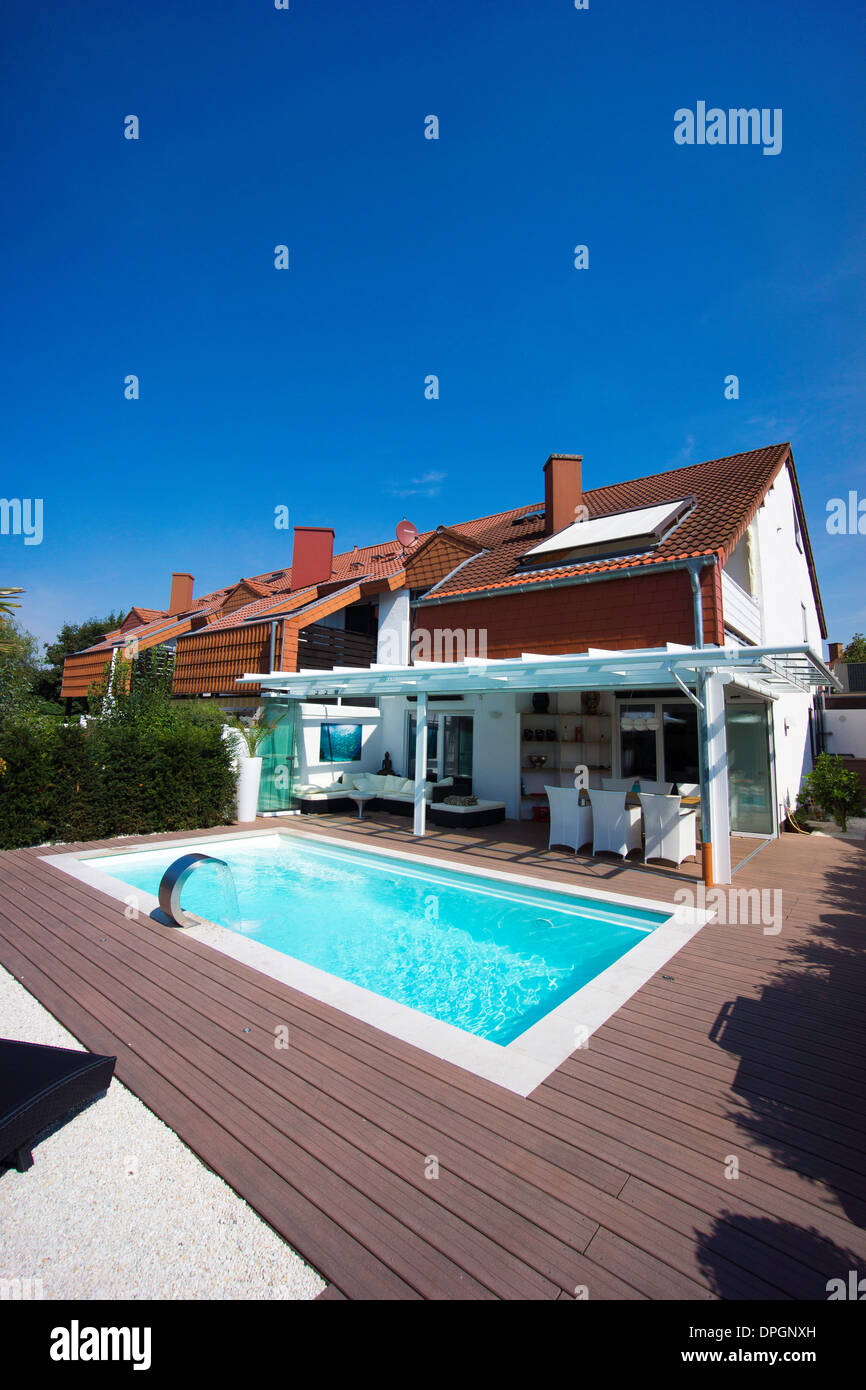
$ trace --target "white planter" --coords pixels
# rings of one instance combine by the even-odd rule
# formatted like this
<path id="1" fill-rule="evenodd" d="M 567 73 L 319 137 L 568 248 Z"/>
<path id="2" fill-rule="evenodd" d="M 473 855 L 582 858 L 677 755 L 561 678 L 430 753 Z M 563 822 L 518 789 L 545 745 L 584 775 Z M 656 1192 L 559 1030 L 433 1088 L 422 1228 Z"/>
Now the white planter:
<path id="1" fill-rule="evenodd" d="M 256 819 L 262 764 L 262 757 L 243 757 L 239 759 L 239 772 L 237 790 L 237 817 L 240 822 L 250 822 Z"/>

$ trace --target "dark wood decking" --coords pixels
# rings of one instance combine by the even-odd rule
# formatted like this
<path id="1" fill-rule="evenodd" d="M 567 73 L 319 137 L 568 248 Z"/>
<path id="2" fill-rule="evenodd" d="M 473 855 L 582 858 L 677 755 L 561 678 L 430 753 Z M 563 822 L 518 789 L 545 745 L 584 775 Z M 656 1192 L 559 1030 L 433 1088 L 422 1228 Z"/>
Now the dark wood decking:
<path id="1" fill-rule="evenodd" d="M 764 848 L 737 873 L 735 888 L 783 889 L 784 925 L 779 935 L 763 935 L 760 925 L 709 925 L 538 1089 L 524 1100 L 308 998 L 152 920 L 127 921 L 121 905 L 41 862 L 38 849 L 0 855 L 0 960 L 88 1049 L 118 1055 L 117 1075 L 329 1280 L 328 1297 L 553 1299 L 586 1285 L 591 1299 L 826 1298 L 826 1282 L 866 1263 L 864 1160 L 863 1052 L 866 847 L 790 835 Z M 300 833 L 326 833 L 436 855 L 668 901 L 683 877 L 543 852 L 542 827 L 505 825 L 472 832 L 436 831 L 416 846 L 404 821 L 383 817 L 366 823 L 333 818 L 288 823 Z M 290 1049 L 275 1049 L 275 1028 L 290 1029 Z M 431 1155 L 438 1160 L 439 1178 L 424 1176 Z"/>

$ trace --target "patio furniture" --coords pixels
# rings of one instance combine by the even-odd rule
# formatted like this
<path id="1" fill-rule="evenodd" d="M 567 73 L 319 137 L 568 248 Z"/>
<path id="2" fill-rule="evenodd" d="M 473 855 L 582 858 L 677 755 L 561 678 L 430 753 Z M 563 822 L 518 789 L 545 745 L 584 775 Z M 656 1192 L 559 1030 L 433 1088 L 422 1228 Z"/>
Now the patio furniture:
<path id="1" fill-rule="evenodd" d="M 696 798 L 700 799 L 700 783 L 693 783 L 681 782 L 677 784 L 677 791 L 681 797 Z"/>
<path id="2" fill-rule="evenodd" d="M 637 777 L 629 778 L 602 778 L 602 789 L 606 791 L 618 791 L 631 792 L 637 780 Z"/>
<path id="3" fill-rule="evenodd" d="M 434 800 L 432 804 L 428 804 L 427 819 L 438 826 L 465 829 L 494 824 L 504 820 L 506 807 L 503 801 L 479 799 L 473 805 L 452 805 Z"/>
<path id="4" fill-rule="evenodd" d="M 376 799 L 376 793 L 372 792 L 366 792 L 354 791 L 348 794 L 350 800 L 355 803 L 358 808 L 358 819 L 363 821 L 364 817 L 363 812 L 365 804 Z"/>
<path id="5" fill-rule="evenodd" d="M 673 788 L 673 782 L 666 782 L 650 781 L 643 778 L 638 778 L 638 787 L 639 793 L 666 795 L 671 795 Z"/>
<path id="6" fill-rule="evenodd" d="M 549 849 L 556 845 L 565 845 L 577 851 L 581 846 L 591 840 L 593 823 L 591 807 L 580 804 L 580 792 L 576 790 L 546 786 L 550 810 L 550 822 Z"/>
<path id="7" fill-rule="evenodd" d="M 600 790 L 590 789 L 588 794 L 591 802 L 593 827 L 593 854 L 606 851 L 618 854 L 625 858 L 631 850 L 639 849 L 641 845 L 641 812 L 639 807 L 626 807 L 624 790 Z"/>
<path id="8" fill-rule="evenodd" d="M 642 794 L 640 800 L 644 816 L 645 845 L 643 861 L 653 858 L 661 858 L 675 862 L 678 868 L 685 858 L 696 855 L 696 811 L 683 811 L 680 796 Z"/>
<path id="9" fill-rule="evenodd" d="M 22 1172 L 32 1166 L 32 1145 L 45 1130 L 71 1112 L 108 1089 L 113 1075 L 116 1058 L 78 1051 L 11 1040 L 0 1040 L 0 1166 L 12 1165 Z"/>

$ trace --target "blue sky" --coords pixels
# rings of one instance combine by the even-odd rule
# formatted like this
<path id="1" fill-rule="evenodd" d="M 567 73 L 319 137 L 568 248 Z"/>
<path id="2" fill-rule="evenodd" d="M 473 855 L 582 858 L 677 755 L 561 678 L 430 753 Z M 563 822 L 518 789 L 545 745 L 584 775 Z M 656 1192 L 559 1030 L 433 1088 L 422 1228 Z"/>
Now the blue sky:
<path id="1" fill-rule="evenodd" d="M 138 6 L 6 0 L 0 99 L 4 204 L 3 497 L 44 498 L 43 544 L 0 535 L 0 582 L 27 586 L 21 620 L 41 637 L 114 606 L 166 606 L 171 569 L 192 571 L 198 593 L 290 561 L 290 533 L 273 529 L 274 508 L 288 505 L 292 523 L 335 526 L 338 549 L 390 538 L 403 514 L 423 528 L 541 499 L 543 462 L 551 451 L 583 453 L 585 487 L 792 439 L 832 640 L 866 629 L 865 537 L 826 534 L 828 498 L 866 492 L 864 453 L 864 10 L 857 3 L 679 3 L 519 0 L 293 0 L 287 13 L 268 0 L 143 0 Z M 674 144 L 674 111 L 697 104 L 783 109 L 783 151 Z M 574 245 L 590 247 L 589 270 L 573 269 Z M 140 400 L 124 400 L 124 377 L 139 375 Z M 275 245 L 289 245 L 290 270 L 274 269 Z M 126 115 L 140 117 L 140 140 L 123 138 Z M 440 140 L 423 138 L 427 115 L 439 116 Z M 427 375 L 440 377 L 440 399 L 424 399 Z M 725 400 L 724 379 L 739 376 L 740 399 Z"/>

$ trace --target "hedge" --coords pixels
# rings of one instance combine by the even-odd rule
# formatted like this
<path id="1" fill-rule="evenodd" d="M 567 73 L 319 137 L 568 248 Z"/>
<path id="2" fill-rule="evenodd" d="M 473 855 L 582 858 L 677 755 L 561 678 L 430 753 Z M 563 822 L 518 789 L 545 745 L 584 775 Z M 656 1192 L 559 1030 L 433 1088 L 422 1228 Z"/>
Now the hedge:
<path id="1" fill-rule="evenodd" d="M 7 765 L 0 779 L 0 850 L 53 842 L 85 841 L 123 835 L 193 829 L 234 822 L 236 781 L 231 747 L 218 728 L 182 722 L 168 728 L 138 727 L 130 721 L 66 726 L 42 717 L 0 727 L 0 757 Z"/>

